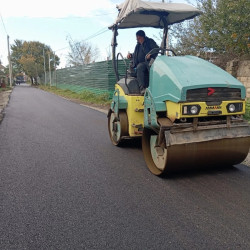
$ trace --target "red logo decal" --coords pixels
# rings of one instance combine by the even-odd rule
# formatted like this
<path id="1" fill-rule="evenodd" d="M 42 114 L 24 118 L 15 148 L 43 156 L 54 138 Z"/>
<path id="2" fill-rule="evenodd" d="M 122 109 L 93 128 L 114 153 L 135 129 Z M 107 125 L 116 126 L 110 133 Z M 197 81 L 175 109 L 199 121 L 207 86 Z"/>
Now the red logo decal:
<path id="1" fill-rule="evenodd" d="M 212 95 L 215 91 L 216 90 L 212 88 L 208 88 L 208 96 Z"/>

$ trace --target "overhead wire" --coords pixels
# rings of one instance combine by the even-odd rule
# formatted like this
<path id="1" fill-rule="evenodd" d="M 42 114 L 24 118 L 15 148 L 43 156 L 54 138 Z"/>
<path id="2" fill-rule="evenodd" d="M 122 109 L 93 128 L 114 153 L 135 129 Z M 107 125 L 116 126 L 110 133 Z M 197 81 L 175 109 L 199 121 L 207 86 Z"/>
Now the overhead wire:
<path id="1" fill-rule="evenodd" d="M 84 41 L 86 41 L 96 37 L 108 31 L 107 27 L 104 28 L 90 36 L 84 39 Z"/>
<path id="2" fill-rule="evenodd" d="M 101 14 L 93 15 L 91 16 L 99 16 L 108 15 L 117 14 L 117 10 L 116 12 L 105 13 Z"/>
<path id="3" fill-rule="evenodd" d="M 55 50 L 55 52 L 69 48 L 69 46 Z"/>
<path id="4" fill-rule="evenodd" d="M 7 36 L 8 34 L 4 21 L 3 22 L 3 18 L 1 14 L 0 12 L 0 15 L 1 19 L 5 32 Z"/>
<path id="5" fill-rule="evenodd" d="M 45 18 L 56 19 L 82 19 L 88 17 L 104 16 L 109 15 L 117 14 L 117 10 L 116 12 L 106 12 L 94 15 L 92 14 L 88 16 L 74 16 L 58 17 L 47 17 Z"/>
<path id="6" fill-rule="evenodd" d="M 88 37 L 82 40 L 85 41 L 86 41 L 94 38 L 108 31 L 108 29 L 107 29 L 108 27 L 105 27 L 101 29 Z M 71 47 L 69 46 L 65 47 L 55 50 L 57 51 L 54 52 L 58 51 L 63 50 Z"/>
<path id="7" fill-rule="evenodd" d="M 105 27 L 101 29 L 88 37 L 82 40 L 85 41 L 86 41 L 94 38 L 108 31 L 107 27 Z M 8 34 L 3 18 L 0 12 L 0 16 L 3 27 L 6 34 L 7 36 Z M 69 48 L 71 46 L 66 46 L 68 47 L 65 47 L 55 50 L 55 52 Z M 101 14 L 104 15 L 115 14 L 113 13 L 104 13 L 106 14 Z M 96 16 L 98 16 L 97 14 Z"/>

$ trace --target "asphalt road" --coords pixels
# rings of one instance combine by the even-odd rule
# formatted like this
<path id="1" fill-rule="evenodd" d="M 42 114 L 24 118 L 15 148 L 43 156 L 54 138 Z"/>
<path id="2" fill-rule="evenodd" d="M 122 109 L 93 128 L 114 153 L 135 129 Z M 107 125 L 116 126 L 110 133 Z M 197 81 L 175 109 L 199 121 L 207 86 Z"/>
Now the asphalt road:
<path id="1" fill-rule="evenodd" d="M 123 148 L 115 147 L 110 143 L 107 130 L 107 119 L 105 114 L 71 102 L 38 89 L 18 86 L 14 89 L 3 121 L 0 125 L 0 249 L 145 249 L 250 249 L 250 167 L 239 165 L 226 169 L 219 169 L 176 174 L 165 178 L 154 177 L 147 169 L 142 154 L 140 142 L 130 142 Z"/>

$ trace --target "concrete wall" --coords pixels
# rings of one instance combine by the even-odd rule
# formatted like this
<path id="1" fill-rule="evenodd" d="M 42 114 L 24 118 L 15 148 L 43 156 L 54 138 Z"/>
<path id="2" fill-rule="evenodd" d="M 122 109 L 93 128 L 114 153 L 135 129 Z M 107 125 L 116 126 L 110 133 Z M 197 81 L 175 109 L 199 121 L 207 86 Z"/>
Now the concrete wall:
<path id="1" fill-rule="evenodd" d="M 250 60 L 241 61 L 237 61 L 235 60 L 227 63 L 227 67 L 226 70 L 235 77 L 241 82 L 243 83 L 246 88 L 246 92 L 247 98 L 250 98 Z"/>

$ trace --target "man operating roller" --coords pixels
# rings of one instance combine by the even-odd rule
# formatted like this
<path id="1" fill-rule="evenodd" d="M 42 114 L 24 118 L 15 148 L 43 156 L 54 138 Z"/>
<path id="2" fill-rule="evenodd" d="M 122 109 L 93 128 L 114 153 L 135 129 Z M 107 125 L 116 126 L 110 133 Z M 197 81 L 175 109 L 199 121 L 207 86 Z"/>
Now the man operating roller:
<path id="1" fill-rule="evenodd" d="M 129 59 L 133 58 L 133 63 L 132 67 L 137 69 L 136 70 L 137 80 L 138 81 L 140 90 L 143 95 L 144 93 L 146 88 L 148 87 L 149 83 L 149 79 L 148 62 L 149 62 L 151 58 L 155 59 L 157 55 L 157 53 L 152 54 L 148 54 L 151 50 L 155 48 L 159 48 L 159 47 L 153 39 L 149 38 L 146 36 L 144 31 L 143 30 L 139 30 L 136 34 L 137 45 L 135 47 L 134 54 L 128 53 L 127 58 Z M 146 62 L 145 58 L 147 54 L 147 60 Z"/>

